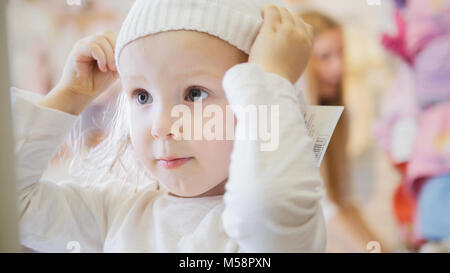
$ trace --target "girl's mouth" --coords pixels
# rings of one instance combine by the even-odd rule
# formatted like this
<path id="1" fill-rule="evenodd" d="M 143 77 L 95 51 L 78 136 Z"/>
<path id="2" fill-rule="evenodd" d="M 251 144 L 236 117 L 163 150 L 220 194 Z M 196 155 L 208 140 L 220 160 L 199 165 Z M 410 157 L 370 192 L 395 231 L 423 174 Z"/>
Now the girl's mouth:
<path id="1" fill-rule="evenodd" d="M 173 169 L 181 166 L 194 158 L 192 157 L 187 157 L 183 158 L 161 158 L 157 159 L 159 165 L 164 168 L 169 169 Z"/>

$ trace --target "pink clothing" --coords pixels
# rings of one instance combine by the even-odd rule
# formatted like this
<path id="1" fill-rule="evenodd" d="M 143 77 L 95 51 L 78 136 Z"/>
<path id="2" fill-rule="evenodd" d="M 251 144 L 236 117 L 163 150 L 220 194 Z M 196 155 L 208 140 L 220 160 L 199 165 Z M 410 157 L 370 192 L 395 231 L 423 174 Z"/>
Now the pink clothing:
<path id="1" fill-rule="evenodd" d="M 382 149 L 391 154 L 393 149 L 392 144 L 392 135 L 395 127 L 399 121 L 407 119 L 414 119 L 418 114 L 418 110 L 416 98 L 416 90 L 414 84 L 414 75 L 410 66 L 400 61 L 397 66 L 397 73 L 394 81 L 384 97 L 380 106 L 380 117 L 373 126 L 373 130 L 377 143 Z"/>
<path id="2" fill-rule="evenodd" d="M 405 6 L 400 9 L 395 11 L 394 17 L 396 23 L 397 31 L 396 35 L 383 35 L 382 43 L 386 48 L 394 53 L 410 64 L 414 63 L 416 55 L 432 41 L 437 37 L 450 34 L 450 0 L 408 0 Z"/>
<path id="3" fill-rule="evenodd" d="M 395 36 L 392 36 L 385 33 L 382 37 L 382 43 L 384 47 L 400 57 L 405 61 L 411 65 L 413 61 L 413 57 L 408 50 L 407 45 L 407 40 L 406 36 L 407 32 L 407 24 L 400 11 L 396 10 L 394 15 L 395 23 L 396 21 L 397 32 Z"/>
<path id="4" fill-rule="evenodd" d="M 413 153 L 407 171 L 407 183 L 413 190 L 415 194 L 419 193 L 421 188 L 426 180 L 432 177 L 446 174 L 450 174 L 450 100 L 436 105 L 424 111 L 420 118 Z"/>
<path id="5" fill-rule="evenodd" d="M 414 70 L 414 74 L 418 105 L 423 109 L 435 103 L 437 103 L 450 100 L 450 35 L 445 35 L 437 38 L 430 42 L 420 53 L 415 59 Z"/>
<path id="6" fill-rule="evenodd" d="M 415 56 L 425 45 L 436 37 L 447 34 L 450 34 L 450 0 L 408 0 L 407 8 L 408 24 L 407 35 L 406 35 L 408 51 Z"/>

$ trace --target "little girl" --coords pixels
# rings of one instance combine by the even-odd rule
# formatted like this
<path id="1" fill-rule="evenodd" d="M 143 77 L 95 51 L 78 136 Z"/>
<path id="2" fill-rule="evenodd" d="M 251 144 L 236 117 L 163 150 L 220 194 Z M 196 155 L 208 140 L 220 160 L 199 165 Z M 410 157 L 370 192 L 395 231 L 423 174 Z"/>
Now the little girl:
<path id="1" fill-rule="evenodd" d="M 273 5 L 262 6 L 262 0 L 136 0 L 117 37 L 109 32 L 83 39 L 75 45 L 67 60 L 60 83 L 43 98 L 26 91 L 12 90 L 20 197 L 21 235 L 22 244 L 38 251 L 66 251 L 67 243 L 76 241 L 82 252 L 316 252 L 325 250 L 325 228 L 320 202 L 323 193 L 321 179 L 312 153 L 312 140 L 308 137 L 299 100 L 295 94 L 294 84 L 305 69 L 312 48 L 312 29 L 299 17 L 280 7 Z M 117 79 L 119 73 L 123 88 L 118 109 L 118 120 L 127 127 L 121 128 L 122 138 L 114 131 L 104 143 L 124 140 L 112 146 L 102 146 L 111 158 L 119 159 L 123 150 L 132 151 L 137 159 L 136 169 L 142 169 L 164 189 L 155 189 L 151 184 L 137 188 L 134 184 L 112 179 L 103 183 L 85 183 L 73 179 L 56 183 L 40 179 L 50 159 L 64 139 L 85 107 Z M 278 127 L 279 145 L 270 151 L 261 151 L 261 139 L 213 140 L 180 138 L 172 129 L 175 120 L 171 112 L 178 106 L 193 110 L 198 103 L 205 107 L 216 106 L 224 111 L 228 104 L 234 112 L 234 131 L 237 135 L 247 130 L 246 114 L 237 110 L 239 106 L 279 105 L 279 115 L 271 127 Z M 191 130 L 183 124 L 179 131 Z"/>

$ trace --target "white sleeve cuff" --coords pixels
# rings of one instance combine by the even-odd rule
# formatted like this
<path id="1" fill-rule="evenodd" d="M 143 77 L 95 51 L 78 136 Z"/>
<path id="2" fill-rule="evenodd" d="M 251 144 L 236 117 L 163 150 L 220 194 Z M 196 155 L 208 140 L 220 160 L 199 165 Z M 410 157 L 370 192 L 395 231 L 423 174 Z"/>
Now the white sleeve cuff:
<path id="1" fill-rule="evenodd" d="M 16 158 L 17 179 L 19 184 L 17 188 L 22 189 L 33 183 L 37 183 L 42 174 L 48 166 L 49 162 L 65 139 L 79 117 L 58 110 L 40 106 L 37 104 L 44 96 L 28 91 L 12 88 L 11 91 L 11 104 L 14 134 L 14 151 Z"/>

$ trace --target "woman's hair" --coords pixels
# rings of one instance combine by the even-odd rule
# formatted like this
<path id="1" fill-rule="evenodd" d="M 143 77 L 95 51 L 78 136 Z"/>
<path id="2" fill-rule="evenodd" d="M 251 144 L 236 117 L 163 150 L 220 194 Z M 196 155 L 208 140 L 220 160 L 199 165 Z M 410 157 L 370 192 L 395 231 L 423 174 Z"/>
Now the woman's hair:
<path id="1" fill-rule="evenodd" d="M 342 29 L 339 23 L 333 19 L 321 13 L 314 11 L 301 14 L 304 21 L 312 26 L 314 33 L 314 38 L 321 35 L 328 31 L 339 29 Z M 337 96 L 331 101 L 323 101 L 319 96 L 317 78 L 314 74 L 310 66 L 308 66 L 306 75 L 307 77 L 308 95 L 312 102 L 316 104 L 343 105 L 342 81 L 338 88 Z"/>
<path id="2" fill-rule="evenodd" d="M 69 148 L 70 152 L 70 156 L 68 168 L 70 177 L 81 180 L 87 183 L 92 184 L 104 183 L 113 180 L 125 183 L 133 183 L 138 187 L 152 184 L 159 190 L 159 185 L 138 159 L 131 142 L 129 131 L 129 113 L 126 92 L 119 92 L 118 95 L 110 94 L 117 97 L 107 104 L 104 112 L 113 112 L 112 116 L 106 124 L 105 132 L 107 136 L 104 140 L 94 147 L 89 147 L 87 138 L 88 132 L 83 131 L 83 118 L 79 120 L 72 131 L 66 144 Z"/>
<path id="3" fill-rule="evenodd" d="M 348 163 L 346 149 L 347 151 L 348 131 L 348 119 L 345 110 L 337 125 L 324 157 L 324 163 L 321 170 L 323 175 L 329 198 L 335 203 L 340 206 L 345 206 L 351 198 L 351 183 L 349 175 Z M 307 88 L 308 96 L 313 104 L 328 105 L 344 105 L 343 92 L 343 81 L 339 84 L 336 97 L 332 100 L 324 100 L 319 97 L 317 78 L 309 65 L 306 74 Z M 341 29 L 340 24 L 333 19 L 319 12 L 312 11 L 301 14 L 304 21 L 313 27 L 315 37 L 331 30 Z"/>

